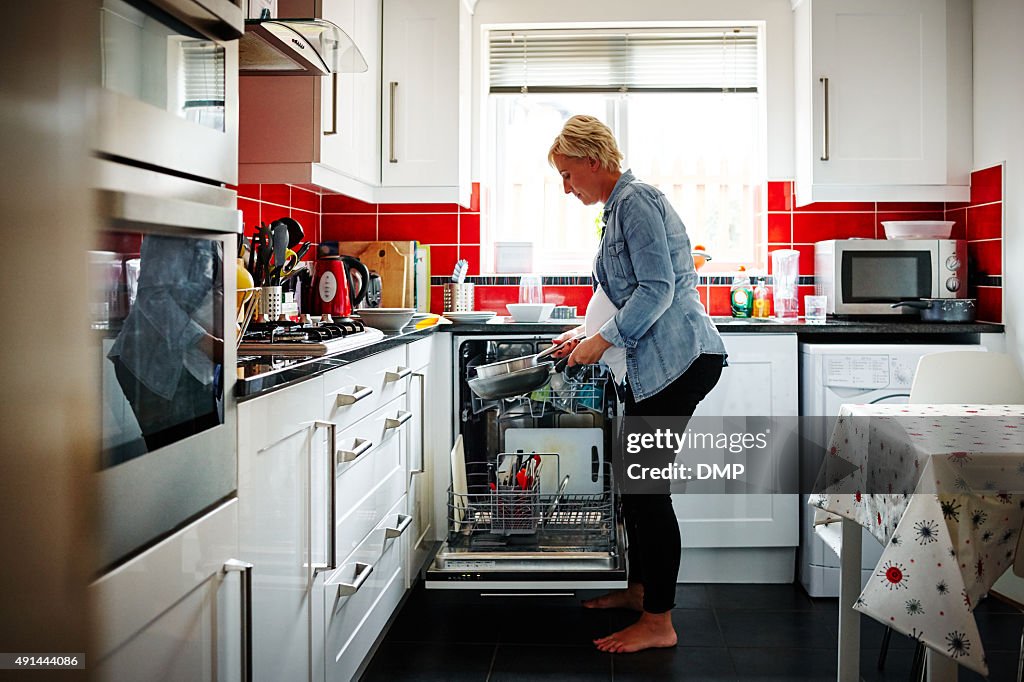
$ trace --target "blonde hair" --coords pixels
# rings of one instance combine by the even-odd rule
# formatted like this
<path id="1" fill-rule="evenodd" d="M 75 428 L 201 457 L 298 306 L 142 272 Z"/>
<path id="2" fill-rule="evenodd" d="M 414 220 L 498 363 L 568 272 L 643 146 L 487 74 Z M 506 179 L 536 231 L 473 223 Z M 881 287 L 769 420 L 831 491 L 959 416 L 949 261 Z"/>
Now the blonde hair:
<path id="1" fill-rule="evenodd" d="M 550 148 L 548 158 L 549 164 L 554 165 L 554 154 L 560 154 L 568 157 L 581 158 L 591 158 L 600 162 L 602 166 L 609 171 L 619 170 L 623 155 L 619 150 L 613 134 L 609 127 L 596 118 L 588 115 L 575 115 L 568 120 Z"/>

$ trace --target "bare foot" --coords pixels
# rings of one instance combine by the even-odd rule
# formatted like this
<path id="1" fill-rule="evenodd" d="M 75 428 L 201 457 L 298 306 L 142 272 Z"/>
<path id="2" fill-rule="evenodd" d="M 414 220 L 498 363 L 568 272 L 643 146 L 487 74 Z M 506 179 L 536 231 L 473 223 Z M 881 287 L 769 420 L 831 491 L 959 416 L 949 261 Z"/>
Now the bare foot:
<path id="1" fill-rule="evenodd" d="M 591 599 L 582 601 L 584 607 L 594 609 L 623 608 L 640 612 L 643 611 L 643 596 L 644 592 L 642 584 L 636 583 L 629 585 L 628 590 L 619 590 Z"/>
<path id="2" fill-rule="evenodd" d="M 667 648 L 674 647 L 677 642 L 677 636 L 671 621 L 671 611 L 660 614 L 652 614 L 644 611 L 639 620 L 632 625 L 620 631 L 594 641 L 597 648 L 602 651 L 613 653 L 630 653 L 652 648 Z"/>

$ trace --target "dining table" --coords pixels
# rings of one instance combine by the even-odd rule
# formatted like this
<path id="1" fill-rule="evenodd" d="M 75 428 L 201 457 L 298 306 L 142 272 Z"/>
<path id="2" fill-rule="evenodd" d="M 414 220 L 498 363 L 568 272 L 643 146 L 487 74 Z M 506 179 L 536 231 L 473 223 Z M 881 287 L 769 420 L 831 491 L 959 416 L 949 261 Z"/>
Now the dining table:
<path id="1" fill-rule="evenodd" d="M 814 508 L 815 524 L 842 523 L 832 548 L 840 552 L 840 580 L 838 678 L 841 682 L 859 681 L 860 613 L 924 644 L 930 680 L 956 680 L 960 664 L 987 677 L 988 667 L 973 610 L 1000 576 L 1013 564 L 1024 522 L 1024 405 L 843 404 L 827 444 L 824 460 L 808 501 Z M 861 565 L 861 528 L 866 528 L 884 547 L 879 563 L 862 588 Z"/>

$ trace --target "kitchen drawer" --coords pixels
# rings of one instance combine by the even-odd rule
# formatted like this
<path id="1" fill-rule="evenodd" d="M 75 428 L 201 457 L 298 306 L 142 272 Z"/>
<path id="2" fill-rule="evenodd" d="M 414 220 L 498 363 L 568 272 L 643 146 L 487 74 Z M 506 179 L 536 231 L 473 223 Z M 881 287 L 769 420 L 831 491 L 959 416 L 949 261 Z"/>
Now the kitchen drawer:
<path id="1" fill-rule="evenodd" d="M 434 338 L 429 337 L 406 345 L 407 353 L 407 366 L 415 370 L 424 367 L 430 363 Z"/>
<path id="2" fill-rule="evenodd" d="M 406 491 L 404 430 L 411 426 L 412 420 L 396 425 L 402 414 L 408 414 L 404 409 L 404 396 L 393 400 L 339 434 L 337 442 L 338 451 L 336 459 L 337 485 L 336 521 L 337 525 L 337 558 L 342 562 L 379 522 L 394 504 Z"/>
<path id="3" fill-rule="evenodd" d="M 372 531 L 345 563 L 325 579 L 323 590 L 325 622 L 325 649 L 326 679 L 330 682 L 339 682 L 351 680 L 401 600 L 404 590 L 405 539 L 400 532 L 406 512 L 406 500 L 403 496 L 389 511 L 387 515 Z"/>
<path id="4" fill-rule="evenodd" d="M 324 374 L 324 410 L 327 420 L 336 423 L 340 429 L 356 422 L 392 399 L 405 394 L 408 387 L 410 371 L 407 369 L 405 347 L 398 347 Z"/>

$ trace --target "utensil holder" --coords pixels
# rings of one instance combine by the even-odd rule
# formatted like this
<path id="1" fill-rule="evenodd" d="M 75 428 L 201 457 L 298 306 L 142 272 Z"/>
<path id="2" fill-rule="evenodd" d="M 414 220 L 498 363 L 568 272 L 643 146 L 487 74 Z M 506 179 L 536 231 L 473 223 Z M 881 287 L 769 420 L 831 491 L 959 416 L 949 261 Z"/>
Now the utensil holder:
<path id="1" fill-rule="evenodd" d="M 281 313 L 282 309 L 282 286 L 262 286 L 259 301 L 259 313 L 269 320 L 277 320 Z"/>
<path id="2" fill-rule="evenodd" d="M 455 283 L 453 282 L 444 284 L 443 301 L 443 306 L 444 312 L 469 312 L 475 309 L 475 283 Z"/>

